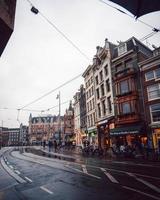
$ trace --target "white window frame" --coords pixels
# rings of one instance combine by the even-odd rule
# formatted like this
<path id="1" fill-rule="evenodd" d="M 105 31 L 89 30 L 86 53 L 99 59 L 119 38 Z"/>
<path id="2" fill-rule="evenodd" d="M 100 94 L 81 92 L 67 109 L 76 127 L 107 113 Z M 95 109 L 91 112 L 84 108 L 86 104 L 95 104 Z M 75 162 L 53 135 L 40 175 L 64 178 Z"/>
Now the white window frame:
<path id="1" fill-rule="evenodd" d="M 159 80 L 160 78 L 160 77 L 156 77 L 156 72 L 155 71 L 159 68 L 152 70 L 151 70 L 145 73 L 145 81 L 149 81 L 155 79 L 155 80 Z M 146 74 L 149 72 L 153 72 L 153 78 L 147 79 Z"/>
<path id="2" fill-rule="evenodd" d="M 152 104 L 152 105 L 150 105 L 149 109 L 150 107 L 149 111 L 150 109 L 150 113 L 151 123 L 157 124 L 155 123 L 160 123 L 160 121 L 158 121 L 154 122 L 153 119 L 151 108 L 151 106 L 156 104 Z M 157 104 L 158 104 L 158 103 L 157 102 Z"/>
<path id="3" fill-rule="evenodd" d="M 149 87 L 151 86 L 158 85 L 159 91 L 160 89 L 160 84 L 159 83 L 155 84 L 157 83 L 150 85 L 147 87 L 147 89 L 148 101 L 157 100 L 155 99 L 160 99 L 160 97 L 153 98 L 149 98 Z"/>
<path id="4" fill-rule="evenodd" d="M 126 43 L 121 44 L 118 48 L 118 56 L 119 56 L 127 52 L 127 47 Z"/>

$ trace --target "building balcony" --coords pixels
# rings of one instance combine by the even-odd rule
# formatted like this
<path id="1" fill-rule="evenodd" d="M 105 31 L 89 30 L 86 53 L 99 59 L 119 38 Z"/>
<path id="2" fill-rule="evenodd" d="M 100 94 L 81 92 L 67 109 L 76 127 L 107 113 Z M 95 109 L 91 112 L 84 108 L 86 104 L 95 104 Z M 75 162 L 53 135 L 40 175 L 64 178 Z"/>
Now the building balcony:
<path id="1" fill-rule="evenodd" d="M 130 92 L 126 92 L 122 94 L 118 94 L 114 96 L 116 96 L 115 101 L 116 104 L 122 103 L 124 100 L 124 98 L 126 102 L 126 99 L 131 100 L 137 100 L 139 98 L 139 94 L 138 91 L 128 91 Z"/>
<path id="2" fill-rule="evenodd" d="M 116 124 L 123 124 L 137 122 L 141 120 L 140 115 L 140 114 L 133 112 L 129 113 L 124 113 L 126 114 L 122 113 L 118 115 L 117 116 Z"/>
<path id="3" fill-rule="evenodd" d="M 114 80 L 120 79 L 120 78 L 132 75 L 136 73 L 137 72 L 135 68 L 125 68 L 115 73 L 115 76 Z"/>

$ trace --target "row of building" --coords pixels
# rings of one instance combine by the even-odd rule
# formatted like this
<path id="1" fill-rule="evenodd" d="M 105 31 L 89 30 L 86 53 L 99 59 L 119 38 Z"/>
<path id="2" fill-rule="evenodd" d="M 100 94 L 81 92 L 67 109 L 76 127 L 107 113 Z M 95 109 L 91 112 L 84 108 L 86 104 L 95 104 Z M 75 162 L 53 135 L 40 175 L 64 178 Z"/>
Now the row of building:
<path id="1" fill-rule="evenodd" d="M 126 145 L 132 146 L 139 143 L 144 146 L 155 149 L 156 151 L 160 152 L 160 48 L 155 48 L 153 51 L 146 46 L 134 37 L 133 37 L 128 40 L 117 45 L 113 44 L 106 39 L 105 42 L 104 47 L 97 47 L 96 55 L 94 56 L 92 65 L 89 65 L 83 73 L 84 83 L 74 95 L 74 103 L 70 102 L 69 108 L 65 112 L 64 116 L 55 116 L 51 115 L 34 117 L 30 114 L 28 127 L 21 125 L 19 129 L 10 129 L 2 127 L 0 129 L 0 146 L 13 145 L 19 145 L 39 143 L 45 140 L 55 139 L 59 142 L 72 143 L 74 140 L 79 147 L 86 140 L 88 140 L 90 144 L 94 144 L 103 149 L 106 149 L 114 144 L 115 146 Z"/>
<path id="2" fill-rule="evenodd" d="M 138 143 L 144 146 L 160 151 L 160 48 L 156 48 L 153 51 L 146 46 L 134 37 L 133 37 L 124 42 L 119 42 L 118 46 L 113 44 L 106 39 L 104 47 L 97 47 L 96 55 L 94 56 L 92 65 L 89 65 L 83 74 L 85 87 L 81 85 L 79 90 L 74 97 L 74 113 L 75 131 L 78 146 L 82 142 L 82 138 L 86 138 L 92 143 L 96 143 L 100 147 L 104 149 L 109 147 L 113 144 L 117 146 L 123 145 L 127 145 L 131 146 Z"/>
<path id="3" fill-rule="evenodd" d="M 20 127 L 21 128 L 14 128 L 0 127 L 0 149 L 1 147 L 10 146 L 17 146 L 28 145 L 29 143 L 29 137 L 28 130 L 28 126 L 25 126 L 21 124 Z"/>
<path id="4" fill-rule="evenodd" d="M 106 39 L 103 47 L 97 47 L 96 55 L 93 58 L 93 63 L 89 65 L 83 74 L 84 79 L 84 83 L 75 94 L 73 108 L 71 103 L 64 116 L 47 116 L 33 117 L 30 114 L 28 127 L 21 124 L 20 128 L 16 129 L 12 129 L 0 127 L 0 146 L 27 144 L 51 139 L 51 138 L 68 142 L 75 140 L 77 145 L 81 145 L 85 139 L 95 144 L 104 149 L 114 144 L 118 146 L 122 144 L 127 144 L 131 146 L 137 142 L 150 147 L 160 152 L 160 48 L 156 48 L 153 51 L 146 46 L 134 37 L 117 45 L 110 42 Z M 15 10 L 16 6 L 16 0 L 11 0 L 9 4 L 7 0 L 0 2 L 0 55 L 1 55 L 14 29 Z"/>

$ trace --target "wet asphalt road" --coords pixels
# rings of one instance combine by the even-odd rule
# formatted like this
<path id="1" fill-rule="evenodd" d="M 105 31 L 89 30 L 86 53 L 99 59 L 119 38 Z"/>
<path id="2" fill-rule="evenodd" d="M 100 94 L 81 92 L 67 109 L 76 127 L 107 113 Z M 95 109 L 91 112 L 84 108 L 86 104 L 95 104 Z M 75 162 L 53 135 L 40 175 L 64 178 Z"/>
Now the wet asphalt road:
<path id="1" fill-rule="evenodd" d="M 123 161 L 124 162 L 102 160 L 95 158 L 82 158 L 80 162 L 74 162 L 62 161 L 57 159 L 40 157 L 29 153 L 24 155 L 20 154 L 17 150 L 11 153 L 7 152 L 3 155 L 7 160 L 8 166 L 27 182 L 25 183 L 19 183 L 5 171 L 0 164 L 0 200 L 11 200 L 28 199 L 47 200 L 51 199 L 58 200 L 130 200 L 144 200 L 155 199 L 160 200 L 160 166 L 152 164 L 143 164 L 127 162 Z"/>

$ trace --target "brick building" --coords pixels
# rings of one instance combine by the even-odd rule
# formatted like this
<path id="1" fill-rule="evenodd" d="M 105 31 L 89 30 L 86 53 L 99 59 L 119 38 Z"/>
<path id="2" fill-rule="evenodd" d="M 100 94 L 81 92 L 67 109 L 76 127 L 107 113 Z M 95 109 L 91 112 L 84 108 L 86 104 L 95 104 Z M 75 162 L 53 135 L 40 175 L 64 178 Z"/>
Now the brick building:
<path id="1" fill-rule="evenodd" d="M 63 138 L 64 128 L 64 119 L 61 115 L 59 122 L 59 116 L 51 115 L 35 117 L 31 117 L 33 116 L 30 113 L 29 122 L 29 139 L 30 143 L 41 143 L 43 140 L 56 139 L 58 142 L 60 138 Z"/>
<path id="2" fill-rule="evenodd" d="M 141 71 L 142 82 L 142 86 L 143 90 L 142 90 L 144 98 L 145 114 L 145 118 L 147 130 L 148 138 L 148 144 L 150 148 L 153 148 L 160 153 L 160 48 L 158 48 L 153 51 L 153 56 L 144 61 L 140 63 L 139 64 Z"/>
<path id="3" fill-rule="evenodd" d="M 140 72 L 138 64 L 139 62 L 143 61 L 152 56 L 152 51 L 142 43 L 138 40 L 133 37 L 128 40 L 124 42 L 120 42 L 120 44 L 114 49 L 114 53 L 112 59 L 112 71 L 114 94 L 115 116 L 115 128 L 110 130 L 110 134 L 113 144 L 114 142 L 118 146 L 125 144 L 132 145 L 135 143 L 141 144 L 144 143 L 145 145 L 147 138 L 147 131 L 145 126 L 143 96 L 142 92 Z"/>

